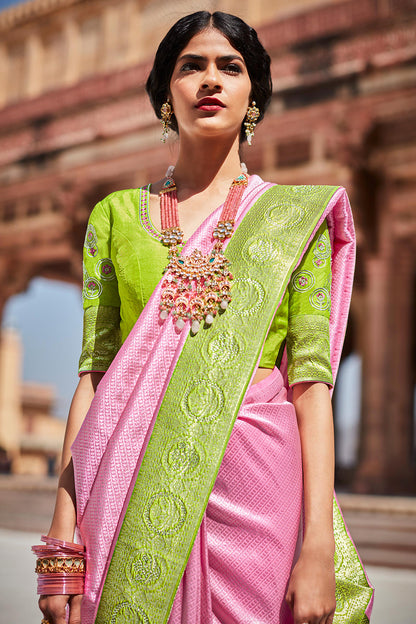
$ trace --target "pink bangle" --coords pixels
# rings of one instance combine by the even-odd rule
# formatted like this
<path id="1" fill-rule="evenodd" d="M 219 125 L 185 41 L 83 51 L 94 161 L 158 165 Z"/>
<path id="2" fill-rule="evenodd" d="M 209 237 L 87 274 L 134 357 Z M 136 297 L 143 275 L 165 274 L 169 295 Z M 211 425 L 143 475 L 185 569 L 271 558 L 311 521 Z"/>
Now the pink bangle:
<path id="1" fill-rule="evenodd" d="M 38 595 L 63 595 L 84 594 L 84 574 L 38 574 L 37 589 Z"/>
<path id="2" fill-rule="evenodd" d="M 82 544 L 78 544 L 61 540 L 59 539 L 44 535 L 41 536 L 41 541 L 45 542 L 46 544 L 63 548 L 65 550 L 80 552 L 82 553 L 85 552 L 85 548 Z"/>
<path id="3" fill-rule="evenodd" d="M 32 546 L 32 550 L 39 559 L 48 559 L 47 563 L 49 568 L 47 572 L 37 565 L 38 579 L 37 587 L 39 595 L 64 595 L 83 594 L 84 590 L 85 564 L 85 548 L 82 544 L 77 544 L 42 535 L 41 540 L 46 544 L 36 545 Z M 82 560 L 81 572 L 76 568 Z M 67 567 L 67 572 L 61 571 Z"/>

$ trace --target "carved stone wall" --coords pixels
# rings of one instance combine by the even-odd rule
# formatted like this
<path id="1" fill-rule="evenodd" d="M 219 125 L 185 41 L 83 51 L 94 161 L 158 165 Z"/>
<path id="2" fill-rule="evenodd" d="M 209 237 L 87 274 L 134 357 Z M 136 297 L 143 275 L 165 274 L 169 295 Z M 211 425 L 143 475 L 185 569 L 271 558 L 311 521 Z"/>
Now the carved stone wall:
<path id="1" fill-rule="evenodd" d="M 231 10 L 252 21 L 273 60 L 274 97 L 268 114 L 257 130 L 252 148 L 244 147 L 243 160 L 264 178 L 281 183 L 325 183 L 346 185 L 352 201 L 358 236 L 358 264 L 347 347 L 363 356 L 363 403 L 360 460 L 353 483 L 356 490 L 374 492 L 408 492 L 414 487 L 413 426 L 412 415 L 415 378 L 416 205 L 416 8 L 413 0 L 354 0 L 319 3 L 299 2 L 289 15 L 288 3 L 246 2 L 242 11 L 230 1 L 204 3 L 204 8 Z M 81 277 L 80 254 L 86 219 L 94 203 L 113 190 L 140 185 L 161 175 L 166 165 L 175 160 L 176 141 L 160 144 L 160 124 L 155 118 L 143 90 L 151 58 L 160 35 L 182 14 L 202 7 L 194 2 L 161 2 L 55 0 L 47 2 L 37 1 L 20 6 L 21 13 L 0 12 L 3 54 L 0 94 L 3 104 L 0 116 L 0 251 L 1 305 L 9 296 L 23 289 L 35 274 L 78 282 Z M 7 88 L 5 74 L 21 78 Z"/>
<path id="2" fill-rule="evenodd" d="M 0 106 L 77 83 L 88 77 L 130 67 L 147 60 L 153 55 L 160 40 L 172 24 L 180 17 L 196 10 L 222 10 L 238 14 L 256 27 L 281 15 L 318 4 L 334 3 L 334 0 L 281 0 L 277 3 L 273 0 L 249 0 L 243 3 L 239 0 L 181 0 L 171 3 L 164 0 L 32 0 L 0 12 Z"/>

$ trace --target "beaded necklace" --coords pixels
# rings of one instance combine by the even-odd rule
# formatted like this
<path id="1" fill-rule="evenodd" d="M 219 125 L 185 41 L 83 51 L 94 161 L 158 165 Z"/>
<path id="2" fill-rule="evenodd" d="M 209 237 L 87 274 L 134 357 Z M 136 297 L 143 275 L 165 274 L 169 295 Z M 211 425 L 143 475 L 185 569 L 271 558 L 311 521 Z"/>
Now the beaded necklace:
<path id="1" fill-rule="evenodd" d="M 210 326 L 218 312 L 226 310 L 231 300 L 231 281 L 233 277 L 229 269 L 229 261 L 223 253 L 223 242 L 233 234 L 235 218 L 244 191 L 248 183 L 248 174 L 244 172 L 234 179 L 228 192 L 218 223 L 214 228 L 212 235 L 215 241 L 212 251 L 205 255 L 197 248 L 188 256 L 183 256 L 178 247 L 183 241 L 183 234 L 179 222 L 177 191 L 173 176 L 173 167 L 169 167 L 165 181 L 159 194 L 163 244 L 169 247 L 168 264 L 164 271 L 165 278 L 162 283 L 161 299 L 159 307 L 161 320 L 166 320 L 170 312 L 175 321 L 176 329 L 183 330 L 186 320 L 190 320 L 192 333 L 197 334 L 204 320 L 206 325 Z"/>

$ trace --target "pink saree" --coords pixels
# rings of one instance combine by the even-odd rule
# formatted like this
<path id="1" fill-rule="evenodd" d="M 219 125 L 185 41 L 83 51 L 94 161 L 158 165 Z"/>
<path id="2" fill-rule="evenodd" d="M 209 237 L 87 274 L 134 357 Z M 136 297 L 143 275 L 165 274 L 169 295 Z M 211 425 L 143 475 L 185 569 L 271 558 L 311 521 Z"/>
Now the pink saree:
<path id="1" fill-rule="evenodd" d="M 291 615 L 283 599 L 296 552 L 301 525 L 302 482 L 300 446 L 294 407 L 287 399 L 285 364 L 260 384 L 249 386 L 263 343 L 252 348 L 251 359 L 235 385 L 235 413 L 214 463 L 211 425 L 224 408 L 227 385 L 239 367 L 234 358 L 245 338 L 225 325 L 218 345 L 208 336 L 208 351 L 195 351 L 195 380 L 182 396 L 182 387 L 174 385 L 184 356 L 190 348 L 188 327 L 179 334 L 169 320 L 161 325 L 158 318 L 160 283 L 98 388 L 96 396 L 72 449 L 75 473 L 78 530 L 87 551 L 87 574 L 82 617 L 83 624 L 132 622 L 182 624 L 291 623 Z M 335 378 L 346 325 L 354 264 L 354 240 L 352 218 L 344 189 L 331 189 L 318 212 L 282 277 L 262 330 L 264 336 L 293 271 L 323 219 L 327 218 L 333 250 L 330 329 L 332 370 Z M 339 607 L 334 622 L 368 621 L 371 610 L 372 592 L 358 556 L 348 536 L 335 501 L 334 506 L 335 533 L 338 543 L 335 570 L 349 577 L 338 584 Z M 244 324 L 251 308 L 255 323 L 268 289 L 251 275 L 240 273 L 240 308 L 237 294 L 234 321 Z M 236 234 L 244 229 L 245 218 L 273 186 L 252 175 L 239 209 Z M 177 409 L 190 416 L 184 436 L 178 437 L 173 421 L 159 433 L 167 396 L 180 394 Z M 205 254 L 212 248 L 211 233 L 220 208 L 208 218 L 186 244 L 184 254 L 197 247 Z M 247 246 L 245 242 L 251 231 L 249 226 L 243 238 L 243 253 L 264 273 L 258 250 L 266 248 L 268 258 L 280 257 L 271 239 L 264 237 Z M 307 212 L 299 203 L 299 187 L 290 187 L 284 197 L 292 224 Z M 281 215 L 275 216 L 276 203 L 271 202 L 266 215 L 272 227 L 281 227 Z M 200 465 L 213 481 L 206 485 L 197 474 Z M 217 365 L 214 377 L 205 371 L 213 356 Z M 153 447 L 161 449 L 160 459 L 152 460 Z M 182 533 L 187 523 L 191 525 L 187 537 Z M 313 193 L 313 187 L 306 187 L 305 193 Z"/>

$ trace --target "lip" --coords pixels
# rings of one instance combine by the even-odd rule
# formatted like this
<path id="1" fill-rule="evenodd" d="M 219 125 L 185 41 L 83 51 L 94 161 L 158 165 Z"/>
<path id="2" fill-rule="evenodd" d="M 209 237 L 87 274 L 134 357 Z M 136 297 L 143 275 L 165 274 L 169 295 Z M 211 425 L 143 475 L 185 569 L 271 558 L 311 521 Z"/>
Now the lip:
<path id="1" fill-rule="evenodd" d="M 196 108 L 206 110 L 216 110 L 222 108 L 226 107 L 225 106 L 219 99 L 211 97 L 204 97 L 206 98 L 202 98 L 196 105 Z"/>

